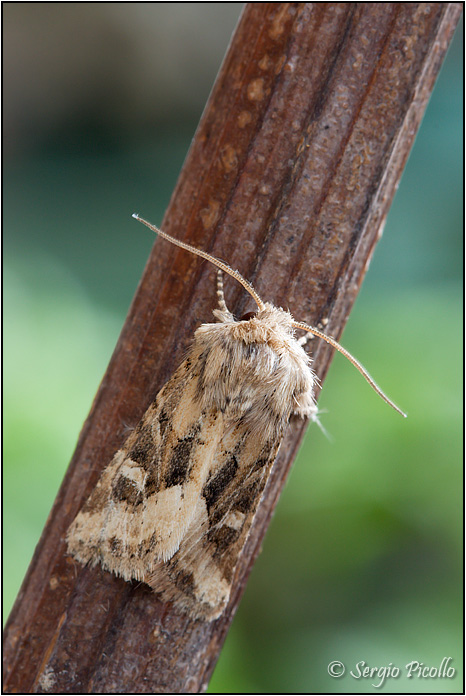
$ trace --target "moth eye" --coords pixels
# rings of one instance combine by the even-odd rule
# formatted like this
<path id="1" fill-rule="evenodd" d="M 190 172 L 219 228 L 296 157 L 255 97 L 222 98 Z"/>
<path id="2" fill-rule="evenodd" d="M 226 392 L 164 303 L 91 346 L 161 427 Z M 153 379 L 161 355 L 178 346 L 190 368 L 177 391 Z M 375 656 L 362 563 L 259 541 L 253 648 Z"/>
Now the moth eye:
<path id="1" fill-rule="evenodd" d="M 240 319 L 240 321 L 248 321 L 251 319 L 256 317 L 257 313 L 258 312 L 250 311 L 243 315 Z"/>

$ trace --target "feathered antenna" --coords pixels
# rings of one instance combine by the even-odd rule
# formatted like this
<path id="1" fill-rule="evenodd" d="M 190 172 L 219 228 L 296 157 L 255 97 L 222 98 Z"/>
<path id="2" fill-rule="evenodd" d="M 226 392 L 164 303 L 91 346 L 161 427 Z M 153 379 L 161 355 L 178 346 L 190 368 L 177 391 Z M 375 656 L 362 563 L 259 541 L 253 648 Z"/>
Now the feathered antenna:
<path id="1" fill-rule="evenodd" d="M 253 287 L 238 271 L 233 269 L 227 264 L 216 258 L 208 253 L 198 249 L 169 235 L 139 216 L 137 213 L 131 216 L 145 225 L 155 233 L 173 244 L 207 260 L 237 280 L 253 298 L 258 306 L 259 310 L 263 310 L 266 306 L 258 294 Z M 325 341 L 333 347 L 351 362 L 353 365 L 362 375 L 379 396 L 396 411 L 404 417 L 408 416 L 398 406 L 387 397 L 361 363 L 335 340 L 313 327 L 301 322 L 292 321 L 292 325 L 296 328 L 306 331 Z"/>

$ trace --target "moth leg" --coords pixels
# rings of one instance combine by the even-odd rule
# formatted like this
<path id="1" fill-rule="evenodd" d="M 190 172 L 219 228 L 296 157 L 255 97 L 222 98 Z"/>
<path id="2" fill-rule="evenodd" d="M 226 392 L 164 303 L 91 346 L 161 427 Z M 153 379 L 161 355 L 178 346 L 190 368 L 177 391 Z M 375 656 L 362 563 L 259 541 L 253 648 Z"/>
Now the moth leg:
<path id="1" fill-rule="evenodd" d="M 225 301 L 223 283 L 223 273 L 221 269 L 218 269 L 217 274 L 217 295 L 219 308 L 214 310 L 214 314 L 220 321 L 225 322 L 233 322 L 234 318 L 233 314 L 229 310 Z"/>

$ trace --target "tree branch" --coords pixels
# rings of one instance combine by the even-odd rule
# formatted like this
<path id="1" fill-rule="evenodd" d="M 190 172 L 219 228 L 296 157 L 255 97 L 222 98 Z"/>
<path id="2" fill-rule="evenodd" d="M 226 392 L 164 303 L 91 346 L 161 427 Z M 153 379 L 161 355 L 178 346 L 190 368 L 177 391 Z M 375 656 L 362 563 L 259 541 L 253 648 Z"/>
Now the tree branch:
<path id="1" fill-rule="evenodd" d="M 253 283 L 262 298 L 290 308 L 295 318 L 316 325 L 327 323 L 326 332 L 339 337 L 363 278 L 452 33 L 460 15 L 463 3 L 249 3 L 244 11 L 204 113 L 162 225 L 167 232 L 225 260 Z M 197 692 L 206 686 L 304 430 L 302 422 L 291 423 L 242 556 L 229 606 L 221 618 L 210 624 L 195 622 L 160 603 L 147 586 L 127 583 L 99 569 L 82 568 L 65 554 L 65 532 L 112 456 L 125 439 L 127 425 L 136 425 L 149 403 L 179 363 L 197 325 L 210 320 L 215 301 L 215 275 L 210 265 L 157 239 L 106 374 L 105 374 L 5 631 L 5 693 L 112 693 Z M 314 367 L 322 383 L 334 351 L 318 340 L 312 342 Z M 239 314 L 246 310 L 247 296 L 236 283 L 226 280 L 226 302 Z"/>

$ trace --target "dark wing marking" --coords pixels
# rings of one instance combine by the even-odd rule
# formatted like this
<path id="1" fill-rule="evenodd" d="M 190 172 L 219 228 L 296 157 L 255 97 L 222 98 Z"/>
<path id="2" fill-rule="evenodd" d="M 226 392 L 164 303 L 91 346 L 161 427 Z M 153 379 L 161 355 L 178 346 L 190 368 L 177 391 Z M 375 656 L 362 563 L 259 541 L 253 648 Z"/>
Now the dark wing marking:
<path id="1" fill-rule="evenodd" d="M 71 526 L 68 535 L 69 552 L 83 563 L 102 564 L 105 568 L 128 579 L 142 579 L 158 560 L 167 560 L 175 553 L 196 512 L 196 504 L 209 475 L 223 428 L 221 413 L 201 412 L 194 397 L 196 375 L 190 368 L 189 360 L 184 362 L 161 391 L 155 401 L 148 409 L 139 424 L 104 471 L 96 487 Z"/>
<path id="2" fill-rule="evenodd" d="M 279 439 L 264 445 L 258 452 L 258 443 L 244 433 L 242 437 L 236 432 L 232 435 L 237 444 L 233 451 L 223 449 L 223 455 L 217 457 L 216 466 L 203 488 L 202 495 L 197 504 L 195 513 L 178 550 L 168 562 L 157 564 L 145 580 L 156 592 L 160 592 L 164 601 L 172 601 L 183 610 L 198 618 L 212 620 L 218 617 L 228 602 L 234 571 L 250 530 L 252 521 L 267 481 L 279 447 Z"/>

